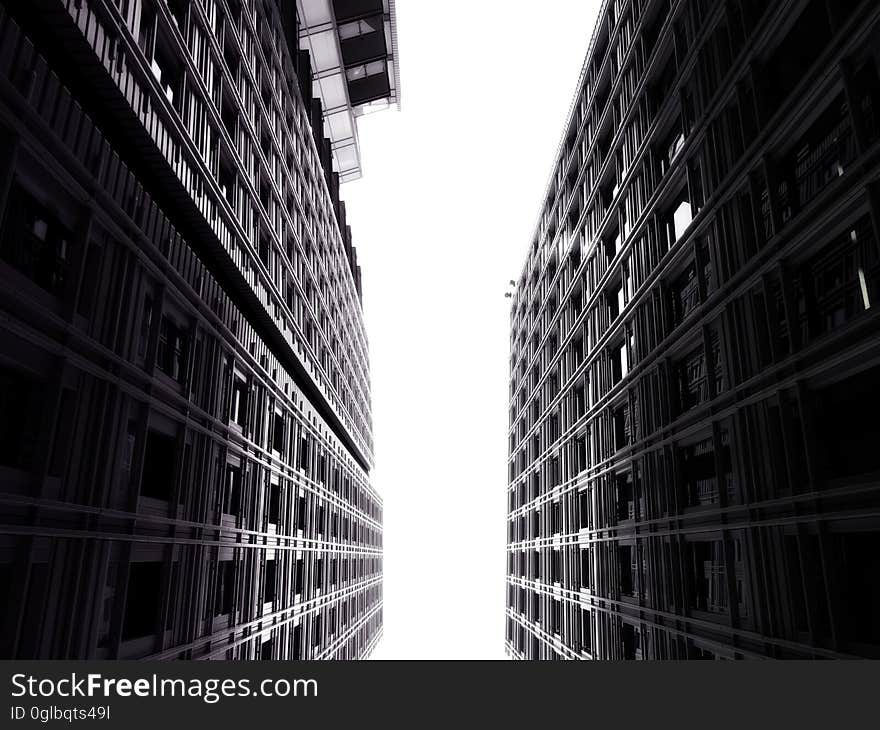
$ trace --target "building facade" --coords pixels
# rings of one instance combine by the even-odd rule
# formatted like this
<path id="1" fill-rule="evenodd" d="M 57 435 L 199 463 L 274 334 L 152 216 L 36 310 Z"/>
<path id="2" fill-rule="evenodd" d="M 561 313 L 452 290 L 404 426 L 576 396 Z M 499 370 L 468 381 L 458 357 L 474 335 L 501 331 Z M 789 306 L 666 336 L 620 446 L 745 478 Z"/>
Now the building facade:
<path id="1" fill-rule="evenodd" d="M 338 105 L 353 119 L 365 107 L 397 95 L 394 7 L 386 0 L 300 0 L 299 4 L 263 0 L 36 0 L 0 4 L 0 572 L 6 597 L 0 610 L 0 655 L 9 658 L 287 659 L 353 659 L 368 656 L 382 631 L 382 500 L 370 482 L 372 452 L 368 350 L 361 310 L 361 276 L 339 192 L 338 159 L 359 174 L 359 159 L 333 142 Z M 301 50 L 302 14 L 328 14 L 326 40 L 350 82 L 328 108 L 307 50 Z"/>
<path id="2" fill-rule="evenodd" d="M 875 418 L 880 401 L 880 200 L 877 182 L 880 177 L 880 5 L 856 0 L 611 0 L 603 3 L 533 240 L 513 297 L 511 322 L 507 616 L 506 651 L 516 659 L 689 659 L 880 657 L 880 422 Z"/>

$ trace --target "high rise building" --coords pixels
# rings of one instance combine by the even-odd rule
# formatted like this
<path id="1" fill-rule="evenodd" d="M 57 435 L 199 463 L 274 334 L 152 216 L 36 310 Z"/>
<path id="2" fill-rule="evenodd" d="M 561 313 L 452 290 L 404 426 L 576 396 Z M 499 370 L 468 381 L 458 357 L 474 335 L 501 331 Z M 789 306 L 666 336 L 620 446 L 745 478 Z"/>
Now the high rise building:
<path id="1" fill-rule="evenodd" d="M 382 500 L 369 481 L 372 464 L 369 363 L 361 306 L 361 276 L 338 182 L 360 175 L 355 119 L 359 114 L 398 101 L 394 0 L 35 0 L 0 4 L 0 582 L 0 655 L 13 658 L 288 659 L 362 658 L 371 652 L 382 630 Z"/>
<path id="2" fill-rule="evenodd" d="M 511 305 L 507 653 L 521 659 L 683 659 L 879 657 L 880 649 L 880 252 L 880 119 L 880 4 L 855 0 L 615 0 L 603 2 L 539 220 Z"/>

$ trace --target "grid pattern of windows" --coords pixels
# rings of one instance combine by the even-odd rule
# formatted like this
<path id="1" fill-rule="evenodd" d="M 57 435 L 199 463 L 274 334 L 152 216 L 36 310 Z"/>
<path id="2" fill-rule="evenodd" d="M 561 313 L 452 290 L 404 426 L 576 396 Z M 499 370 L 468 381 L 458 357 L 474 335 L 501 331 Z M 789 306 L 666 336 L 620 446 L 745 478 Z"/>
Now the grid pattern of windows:
<path id="1" fill-rule="evenodd" d="M 874 547 L 880 538 L 878 428 L 880 245 L 877 185 L 880 9 L 872 2 L 816 0 L 768 3 L 749 0 L 608 0 L 602 7 L 536 232 L 514 294 L 511 315 L 506 651 L 519 659 L 592 659 L 880 656 L 880 589 Z"/>
<path id="2" fill-rule="evenodd" d="M 371 652 L 382 628 L 382 501 L 369 482 L 371 455 L 368 372 L 357 273 L 323 138 L 315 138 L 275 5 L 260 0 L 180 2 L 70 0 L 49 21 L 36 6 L 0 10 L 0 261 L 4 318 L 0 326 L 0 571 L 10 598 L 0 610 L 0 654 L 17 658 L 288 659 L 360 658 Z M 77 62 L 62 64 L 56 54 L 61 36 L 78 52 Z M 177 199 L 155 181 L 161 172 L 181 183 Z M 215 236 L 222 246 L 206 250 L 202 237 Z M 103 98 L 77 95 L 87 86 Z"/>
<path id="3" fill-rule="evenodd" d="M 65 22 L 94 30 L 84 35 L 116 92 L 122 96 L 145 142 L 150 144 L 175 187 L 204 225 L 202 233 L 216 242 L 212 252 L 235 268 L 238 285 L 246 287 L 262 319 L 266 317 L 322 393 L 333 413 L 353 442 L 365 467 L 372 462 L 372 447 L 367 344 L 360 304 L 360 275 L 325 142 L 319 109 L 303 102 L 297 79 L 310 71 L 296 68 L 285 39 L 288 34 L 275 3 L 265 0 L 225 3 L 215 0 L 192 3 L 168 3 L 157 0 L 67 0 Z M 300 81 L 303 87 L 311 91 L 311 81 Z"/>

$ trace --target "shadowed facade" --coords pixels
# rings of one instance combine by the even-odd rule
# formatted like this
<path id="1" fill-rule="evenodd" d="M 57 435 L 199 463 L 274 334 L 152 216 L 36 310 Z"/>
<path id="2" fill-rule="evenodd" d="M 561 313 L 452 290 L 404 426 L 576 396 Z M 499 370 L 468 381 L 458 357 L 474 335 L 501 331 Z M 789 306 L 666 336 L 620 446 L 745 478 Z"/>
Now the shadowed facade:
<path id="1" fill-rule="evenodd" d="M 339 181 L 308 54 L 299 50 L 300 26 L 294 4 L 255 0 L 38 0 L 30 3 L 0 3 L 0 506 L 0 574 L 7 596 L 0 610 L 0 654 L 13 658 L 290 659 L 362 658 L 370 653 L 382 630 L 382 500 L 369 481 L 373 461 L 368 350 L 361 309 L 361 275 L 339 191 Z"/>
<path id="2" fill-rule="evenodd" d="M 614 0 L 603 3 L 540 217 L 512 302 L 508 506 L 507 653 L 517 659 L 684 659 L 880 657 L 880 490 L 880 326 L 880 230 L 878 226 L 880 9 L 870 1 Z"/>

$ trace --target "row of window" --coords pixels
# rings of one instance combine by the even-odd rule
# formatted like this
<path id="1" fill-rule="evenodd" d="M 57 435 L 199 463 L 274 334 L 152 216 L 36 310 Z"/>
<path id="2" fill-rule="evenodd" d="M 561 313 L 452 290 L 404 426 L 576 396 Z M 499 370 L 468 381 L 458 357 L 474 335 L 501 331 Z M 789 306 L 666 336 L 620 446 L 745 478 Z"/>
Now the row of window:
<path id="1" fill-rule="evenodd" d="M 17 55 L 4 57 L 4 70 L 23 85 L 32 86 L 35 77 L 43 89 L 38 93 L 29 91 L 32 104 L 86 166 L 155 244 L 172 262 L 217 313 L 224 318 L 231 317 L 230 327 L 235 333 L 241 328 L 226 297 L 150 200 L 78 106 L 71 106 L 67 93 L 38 57 L 34 60 L 32 47 L 19 33 L 13 22 L 4 15 L 3 29 L 10 47 L 19 49 Z M 23 208 L 19 225 L 26 233 L 12 233 L 13 240 L 7 243 L 7 258 L 51 293 L 62 295 L 69 261 L 84 254 L 76 250 L 81 243 L 69 235 L 76 221 L 62 222 L 44 206 L 34 202 L 29 208 Z M 89 286 L 80 289 L 79 313 L 89 315 L 93 305 L 101 306 L 103 302 L 93 300 L 104 261 L 100 246 L 90 246 L 85 254 L 89 265 L 84 272 Z M 8 68 L 10 60 L 18 61 L 25 70 L 35 63 L 38 72 L 19 74 L 18 67 Z M 356 432 L 358 439 L 364 434 Z"/>
<path id="2" fill-rule="evenodd" d="M 616 419 L 597 423 L 605 428 L 566 440 L 557 455 L 532 468 L 511 486 L 508 495 L 510 541 L 528 540 L 543 535 L 612 526 L 626 519 L 649 520 L 682 513 L 691 507 L 759 502 L 835 486 L 839 480 L 880 471 L 880 464 L 874 450 L 864 446 L 880 432 L 872 420 L 872 409 L 879 404 L 872 385 L 880 374 L 878 367 L 871 367 L 830 385 L 807 389 L 784 389 L 770 397 L 742 404 L 736 417 L 704 425 L 681 436 L 672 445 L 654 449 L 647 443 L 624 454 L 626 467 L 619 463 L 601 472 L 590 472 L 601 436 L 610 437 L 609 455 L 633 442 L 627 412 L 616 411 Z M 563 520 L 546 522 L 548 512 L 562 510 Z"/>
<path id="3" fill-rule="evenodd" d="M 17 184 L 10 196 L 10 213 L 6 218 L 4 229 L 3 257 L 50 292 L 62 295 L 70 261 L 77 261 L 76 271 L 81 271 L 83 286 L 68 288 L 78 291 L 77 313 L 98 320 L 90 329 L 109 346 L 116 346 L 117 332 L 116 319 L 123 294 L 112 282 L 116 266 L 124 265 L 121 259 L 111 258 L 108 247 L 91 240 L 87 246 L 69 233 L 81 224 L 76 219 L 63 221 L 56 206 L 52 211 Z M 39 108 L 58 131 L 81 156 L 111 193 L 215 312 L 226 321 L 229 328 L 242 339 L 256 341 L 250 326 L 232 306 L 226 296 L 140 188 L 86 117 L 78 111 L 68 117 L 60 115 L 52 104 L 40 102 Z M 157 320 L 158 369 L 180 380 L 191 348 L 185 328 L 188 323 L 164 313 Z M 258 343 L 259 350 L 251 352 L 269 367 L 273 358 L 262 343 Z M 4 25 L 4 30 L 15 35 L 10 39 L 14 47 L 20 37 L 11 21 Z M 104 285 L 111 296 L 95 299 L 95 293 Z M 198 336 L 193 351 L 195 359 L 201 353 Z M 56 98 L 48 93 L 31 101 Z M 63 92 L 55 81 L 56 92 Z"/>
<path id="4" fill-rule="evenodd" d="M 583 285 L 577 284 L 573 293 L 567 294 L 571 281 L 578 281 L 577 271 L 584 257 L 582 253 L 586 243 L 594 240 L 596 233 L 590 230 L 561 238 L 567 249 L 569 240 L 575 241 L 565 266 L 557 266 L 558 255 L 550 254 L 544 277 L 547 300 L 540 296 L 532 299 L 531 316 L 526 318 L 526 297 L 520 297 L 516 314 L 523 326 L 513 328 L 512 369 L 523 377 L 527 362 L 533 361 L 542 339 L 551 342 L 565 336 L 579 313 L 589 301 L 581 292 L 593 293 L 589 298 L 596 301 L 601 284 L 610 278 L 604 297 L 608 307 L 598 307 L 598 314 L 605 315 L 589 335 L 588 343 L 598 339 L 669 248 L 681 235 L 702 207 L 705 199 L 720 183 L 733 161 L 740 158 L 743 148 L 743 117 L 757 115 L 755 102 L 741 91 L 724 112 L 712 122 L 706 138 L 697 142 L 699 155 L 691 154 L 682 195 L 669 198 L 666 212 L 652 215 L 644 240 L 635 244 L 628 260 L 621 263 L 618 281 L 605 273 L 618 253 L 630 227 L 628 221 L 635 220 L 668 168 L 663 155 L 648 149 L 645 167 L 649 174 L 634 177 L 631 193 L 638 194 L 640 203 L 628 214 L 630 196 L 622 208 L 620 226 L 608 224 L 602 237 L 605 243 L 584 264 Z M 802 162 L 795 173 L 796 162 L 788 163 L 781 157 L 778 170 L 790 169 L 803 199 L 808 200 L 820 190 L 847 168 L 854 150 L 853 136 L 846 106 L 835 100 L 825 116 L 817 119 L 795 147 L 799 158 L 807 161 L 813 148 L 813 162 L 809 167 Z M 855 77 L 861 92 L 866 143 L 876 137 L 872 108 L 879 89 L 875 61 L 861 65 Z M 736 270 L 729 265 L 730 253 L 741 248 L 727 237 L 716 246 L 722 258 L 721 272 L 726 279 Z M 550 326 L 556 313 L 555 300 L 566 298 L 580 305 L 567 317 L 563 314 L 559 333 Z M 750 228 L 773 228 L 773 221 L 761 222 L 768 214 L 753 204 L 748 207 L 757 222 Z M 774 207 L 780 209 L 778 228 L 792 216 L 782 195 Z M 676 123 L 671 146 L 676 157 L 683 144 L 684 136 Z M 723 173 L 714 158 L 721 153 L 727 156 Z M 699 108 L 705 108 L 708 92 L 698 95 L 704 99 Z M 641 119 L 646 113 L 639 106 L 636 116 Z M 562 269 L 558 282 L 554 281 L 558 267 Z M 541 319 L 536 316 L 543 299 Z M 662 161 L 656 169 L 652 159 Z M 538 270 L 531 276 L 537 284 Z M 649 185 L 644 191 L 640 186 L 643 181 Z M 526 343 L 527 333 L 531 328 L 533 333 Z M 677 64 L 674 55 L 669 63 Z M 604 212 L 597 220 L 605 220 Z M 649 253 L 645 262 L 642 253 Z"/>
<path id="5" fill-rule="evenodd" d="M 374 519 L 382 519 L 379 504 L 352 479 L 350 468 L 338 463 L 335 453 L 321 445 L 310 429 L 292 426 L 296 419 L 284 414 L 288 409 L 281 398 L 270 399 L 264 386 L 256 380 L 249 387 L 242 372 L 227 364 L 224 368 L 219 414 L 227 412 L 230 421 L 240 426 L 252 442 L 297 466 L 308 477 L 329 487 Z M 163 309 L 150 291 L 143 297 L 137 351 L 148 370 L 152 361 L 160 372 L 187 388 L 185 392 L 199 392 L 202 379 L 216 379 L 219 373 L 206 371 L 210 366 L 219 369 L 218 363 L 203 358 L 202 347 L 197 347 L 193 357 L 191 328 L 180 310 L 173 310 L 167 303 Z M 47 240 L 67 240 L 59 237 L 66 230 L 57 219 L 19 184 L 15 183 L 11 188 L 0 238 L 0 256 L 41 285 L 41 280 L 27 264 L 35 254 L 35 231 L 42 233 Z M 162 473 L 145 473 L 146 495 L 168 499 L 172 488 L 176 439 L 152 432 L 146 438 L 147 466 Z M 6 464 L 27 468 L 32 465 L 32 444 L 41 426 L 35 413 L 28 429 L 22 430 L 10 421 Z M 39 385 L 8 370 L 4 376 L 9 386 L 3 390 L 21 406 L 41 396 Z M 70 390 L 70 402 L 63 416 L 73 412 L 76 395 Z M 38 407 L 11 409 L 8 413 L 41 411 Z M 81 300 L 78 311 L 85 311 L 86 307 Z M 84 295 L 93 296 L 94 292 L 86 289 Z M 106 241 L 103 248 L 106 252 L 111 246 Z M 212 403 L 208 409 L 217 412 Z M 119 311 L 111 313 L 117 319 Z"/>
<path id="6" fill-rule="evenodd" d="M 313 281 L 329 302 L 313 314 L 303 303 L 283 319 L 284 328 L 295 327 L 289 334 L 316 376 L 338 391 L 338 405 L 356 420 L 361 431 L 368 431 L 369 411 L 366 344 L 357 300 L 348 277 L 348 263 L 333 216 L 333 205 L 327 200 L 315 151 L 309 141 L 308 115 L 285 93 L 286 114 L 280 112 L 280 102 L 265 89 L 286 90 L 287 83 L 269 83 L 268 75 L 262 84 L 265 108 L 247 110 L 247 98 L 254 104 L 249 78 L 263 69 L 287 79 L 293 70 L 282 71 L 282 61 L 271 49 L 273 43 L 266 40 L 260 57 L 247 21 L 224 22 L 211 1 L 205 18 L 198 8 L 183 4 L 176 14 L 149 0 L 132 0 L 127 7 L 129 24 L 150 69 L 193 143 L 208 147 L 200 152 L 212 180 L 201 179 L 194 164 L 181 178 L 257 294 L 277 320 L 288 290 Z M 214 91 L 187 74 L 187 63 L 179 55 L 178 45 L 196 55 L 213 53 L 212 36 L 224 50 L 223 60 L 215 56 Z M 301 203 L 321 217 L 323 224 L 309 229 L 309 236 L 301 226 L 276 231 L 283 217 L 296 216 Z M 218 180 L 228 199 L 238 200 L 239 221 L 230 227 L 210 189 Z M 279 36 L 274 13 L 259 4 L 248 10 L 269 37 Z M 263 260 L 273 284 L 269 287 L 232 232 L 236 227 Z M 259 212 L 257 208 L 270 201 L 269 184 L 260 170 L 272 169 L 275 189 L 291 188 L 287 199 Z M 177 123 L 173 119 L 166 125 L 154 121 L 146 125 L 163 149 Z M 128 68 L 122 59 L 113 68 L 121 87 L 126 87 L 137 63 Z M 220 116 L 239 149 L 229 153 L 219 127 L 211 119 Z M 272 253 L 268 238 L 290 241 L 285 252 L 290 261 Z M 242 80 L 230 87 L 221 71 L 228 63 L 234 63 L 231 72 Z M 310 203 L 298 185 L 300 174 L 311 180 Z M 285 164 L 272 142 L 284 138 L 288 151 Z M 256 195 L 248 192 L 245 180 L 257 180 Z M 271 158 L 269 162 L 257 161 L 260 149 Z M 229 176 L 242 169 L 237 184 Z M 318 256 L 308 254 L 313 245 L 320 249 Z M 316 273 L 324 261 L 329 270 Z M 323 334 L 306 338 L 306 331 Z M 251 127 L 265 127 L 262 132 L 251 131 Z M 169 160 L 176 160 L 179 152 L 172 152 Z M 324 247 L 326 241 L 335 241 L 337 245 Z M 216 107 L 206 114 L 206 104 Z M 207 27 L 212 16 L 216 27 Z"/>
<path id="7" fill-rule="evenodd" d="M 864 565 L 849 550 L 824 542 L 824 576 L 837 571 L 842 585 L 823 590 L 821 579 L 792 578 L 782 545 L 796 534 L 807 543 L 821 512 L 851 515 L 869 507 L 879 463 L 867 441 L 878 434 L 871 418 L 878 369 L 869 355 L 856 357 L 850 346 L 872 338 L 880 279 L 878 236 L 864 161 L 878 140 L 874 111 L 880 94 L 875 37 L 857 42 L 842 31 L 860 4 L 805 0 L 795 13 L 755 1 L 711 2 L 621 1 L 605 5 L 538 228 L 511 309 L 508 529 L 508 652 L 516 658 L 696 658 L 703 652 L 726 656 L 872 654 L 840 627 L 862 610 L 849 604 Z M 783 107 L 806 99 L 795 92 L 821 56 L 835 72 L 817 78 L 808 109 L 781 119 Z M 844 544 L 874 526 L 867 520 L 834 525 Z M 791 618 L 827 615 L 833 617 L 820 632 Z M 670 630 L 669 615 L 687 617 L 685 636 Z M 765 22 L 780 26 L 776 34 L 756 33 Z M 581 612 L 590 613 L 590 631 L 582 631 Z M 754 634 L 795 643 L 755 641 Z M 801 553 L 798 571 L 812 561 Z M 770 532 L 789 522 L 785 535 Z"/>
<path id="8" fill-rule="evenodd" d="M 228 631 L 239 631 L 247 625 L 258 632 L 272 628 L 290 642 L 286 649 L 277 649 L 276 659 L 318 658 L 319 654 L 358 659 L 366 645 L 361 641 L 356 652 L 344 647 L 371 616 L 381 616 L 382 590 L 376 579 L 380 573 L 379 558 L 361 558 L 349 562 L 317 552 L 239 551 L 234 555 L 228 548 L 199 558 L 197 550 L 176 549 L 174 559 L 155 559 L 150 551 L 125 558 L 121 544 L 111 543 L 109 559 L 97 563 L 97 597 L 88 610 L 97 611 L 93 630 L 82 631 L 80 624 L 72 624 L 89 644 L 87 655 L 100 658 L 134 658 L 153 655 L 169 658 L 199 658 L 224 644 Z M 0 573 L 6 585 L 22 588 L 0 610 L 0 624 L 21 623 L 22 630 L 3 633 L 3 656 L 40 656 L 43 639 L 63 632 L 82 598 L 66 595 L 48 610 L 44 606 L 48 596 L 55 595 L 52 583 L 60 566 L 45 562 L 13 563 L 0 561 Z M 73 542 L 60 541 L 58 550 L 76 549 Z M 4 543 L 3 559 L 12 554 Z M 190 645 L 180 656 L 176 647 Z"/>
<path id="9" fill-rule="evenodd" d="M 370 447 L 349 420 L 334 433 L 254 328 L 190 248 L 9 16 L 0 10 L 0 72 L 12 81 L 7 101 L 24 127 L 3 137 L 4 159 L 16 165 L 0 172 L 9 184 L 0 229 L 0 265 L 19 302 L 14 325 L 0 331 L 0 469 L 5 493 L 27 498 L 28 507 L 7 509 L 3 521 L 25 537 L 0 539 L 0 575 L 13 596 L 0 611 L 3 656 L 211 658 L 361 657 L 381 628 L 381 501 L 365 479 Z M 175 158 L 163 113 L 145 97 L 107 27 L 86 22 L 95 2 L 67 3 L 67 10 L 95 31 L 88 37 L 169 161 Z M 197 13 L 202 5 L 173 2 L 154 6 L 161 16 Z M 63 323 L 65 358 L 52 357 L 45 341 L 61 335 L 50 323 Z M 142 11 L 142 2 L 118 0 L 123 13 Z M 175 159 L 175 171 L 188 185 L 196 178 Z M 49 536 L 47 525 L 67 531 L 68 537 Z M 361 452 L 345 448 L 350 436 Z M 209 219 L 205 198 L 198 204 Z"/>
<path id="10" fill-rule="evenodd" d="M 868 314 L 880 291 L 880 255 L 869 216 L 864 216 L 794 267 L 767 275 L 758 286 L 728 304 L 728 315 L 706 328 L 695 344 L 692 337 L 677 345 L 680 356 L 667 351 L 665 368 L 649 368 L 644 378 L 629 377 L 630 394 L 609 407 L 615 433 L 607 449 L 597 448 L 594 440 L 585 468 L 652 432 L 674 418 L 724 392 L 728 383 L 739 384 L 760 373 L 763 368 Z M 566 358 L 559 360 L 559 370 L 564 372 L 566 363 L 576 375 L 561 388 L 557 377 L 551 376 L 540 393 L 531 400 L 510 434 L 511 454 L 523 447 L 511 464 L 512 479 L 554 447 L 558 438 L 588 415 L 587 423 L 604 417 L 595 407 L 640 361 L 637 351 L 653 351 L 667 337 L 673 337 L 707 295 L 710 272 L 698 247 L 696 257 L 670 285 L 658 285 L 655 296 L 645 299 L 635 311 L 632 329 L 623 342 L 584 368 L 583 339 L 572 341 Z M 665 414 L 656 407 L 640 408 L 640 402 L 653 403 L 664 397 L 671 406 Z M 792 290 L 793 308 L 785 309 L 782 292 Z M 554 403 L 561 391 L 569 395 L 552 407 L 542 409 L 543 403 Z M 724 339 L 740 344 L 734 347 L 721 347 Z"/>
<path id="11" fill-rule="evenodd" d="M 567 628 L 547 633 L 514 616 L 507 618 L 506 639 L 508 652 L 515 658 L 533 660 L 596 659 L 639 660 L 645 659 L 668 660 L 723 660 L 743 658 L 743 652 L 721 648 L 713 641 L 687 638 L 670 630 L 621 619 L 556 601 L 550 614 L 557 625 Z"/>
<path id="12" fill-rule="evenodd" d="M 877 588 L 875 552 L 880 536 L 876 531 L 838 532 L 823 536 L 815 532 L 778 532 L 780 551 L 750 558 L 748 550 L 765 550 L 760 541 L 747 539 L 744 531 L 734 531 L 721 538 L 696 536 L 677 541 L 657 538 L 591 546 L 509 553 L 508 609 L 529 627 L 540 625 L 547 635 L 541 638 L 552 644 L 554 634 L 563 646 L 591 654 L 597 642 L 595 620 L 599 614 L 589 596 L 596 594 L 641 606 L 651 627 L 653 609 L 681 611 L 682 605 L 699 623 L 692 624 L 694 633 L 713 639 L 712 623 L 719 623 L 749 632 L 761 618 L 754 615 L 755 609 L 773 614 L 763 618 L 771 637 L 798 641 L 810 635 L 819 647 L 876 656 L 880 642 L 880 623 L 872 612 Z M 772 576 L 776 582 L 770 602 L 752 597 L 751 590 L 765 591 L 755 582 Z M 542 583 L 578 586 L 576 593 L 567 600 L 540 587 Z M 789 648 L 780 643 L 771 650 L 783 658 Z M 747 648 L 751 640 L 743 633 L 739 646 Z M 760 568 L 748 568 L 750 560 Z"/>

